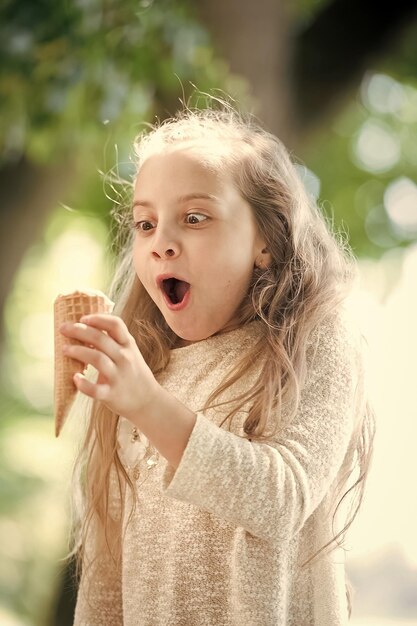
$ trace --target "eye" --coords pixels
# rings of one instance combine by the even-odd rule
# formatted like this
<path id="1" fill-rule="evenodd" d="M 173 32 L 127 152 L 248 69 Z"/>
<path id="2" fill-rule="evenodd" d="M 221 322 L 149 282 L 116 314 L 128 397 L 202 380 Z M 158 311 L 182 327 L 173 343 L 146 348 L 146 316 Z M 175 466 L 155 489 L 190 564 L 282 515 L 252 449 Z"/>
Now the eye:
<path id="1" fill-rule="evenodd" d="M 204 220 L 191 221 L 187 223 L 194 224 L 198 224 L 208 219 L 208 217 L 202 214 L 198 213 L 189 213 L 191 214 L 187 214 L 186 218 L 190 217 L 191 218 L 195 218 L 195 216 L 199 216 L 205 219 L 202 219 Z"/>
<path id="2" fill-rule="evenodd" d="M 150 222 L 146 220 L 142 220 L 137 222 L 133 221 L 132 223 L 132 227 L 137 230 L 139 231 L 143 231 L 143 232 L 151 230 L 151 228 L 148 228 L 147 225 L 151 225 L 152 226 L 151 222 Z M 146 224 L 146 228 L 145 226 Z"/>

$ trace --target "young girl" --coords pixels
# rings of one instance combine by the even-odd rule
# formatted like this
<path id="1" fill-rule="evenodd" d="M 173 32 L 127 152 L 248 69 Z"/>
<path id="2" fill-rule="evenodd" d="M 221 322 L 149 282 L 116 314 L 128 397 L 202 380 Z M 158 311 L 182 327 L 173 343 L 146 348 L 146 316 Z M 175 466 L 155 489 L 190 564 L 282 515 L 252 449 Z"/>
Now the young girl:
<path id="1" fill-rule="evenodd" d="M 68 348 L 68 355 L 99 370 L 97 381 L 76 374 L 77 390 L 93 399 L 90 421 L 79 463 L 84 503 L 76 547 L 81 576 L 74 622 L 75 626 L 336 626 L 346 624 L 351 610 L 345 582 L 344 550 L 339 543 L 360 507 L 372 450 L 375 418 L 366 398 L 361 335 L 349 317 L 345 301 L 355 275 L 355 261 L 347 246 L 334 237 L 313 200 L 307 195 L 286 150 L 280 141 L 226 106 L 224 110 L 184 111 L 136 139 L 137 166 L 131 207 L 117 216 L 125 244 L 109 295 L 117 303 L 112 315 L 89 315 L 79 324 L 67 324 L 61 331 L 84 344 Z M 354 494 L 348 514 L 338 508 L 347 493 Z"/>

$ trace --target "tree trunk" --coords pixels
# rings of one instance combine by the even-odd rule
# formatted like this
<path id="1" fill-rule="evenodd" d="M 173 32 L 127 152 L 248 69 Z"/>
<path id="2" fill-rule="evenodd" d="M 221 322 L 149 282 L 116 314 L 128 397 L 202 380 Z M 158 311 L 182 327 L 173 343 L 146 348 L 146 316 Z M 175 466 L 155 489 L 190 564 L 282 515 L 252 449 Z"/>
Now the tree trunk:
<path id="1" fill-rule="evenodd" d="M 335 0 L 326 4 L 305 28 L 298 31 L 289 12 L 290 6 L 289 0 L 259 0 L 255 3 L 248 0 L 198 0 L 197 7 L 202 21 L 208 29 L 219 54 L 230 64 L 230 70 L 248 80 L 250 93 L 259 103 L 257 113 L 265 127 L 280 137 L 290 149 L 299 149 L 324 122 L 331 123 L 331 119 L 344 105 L 349 94 L 359 87 L 365 68 L 375 66 L 383 55 L 395 44 L 400 35 L 416 16 L 416 0 L 399 0 L 394 3 L 375 3 L 371 0 Z"/>
<path id="2" fill-rule="evenodd" d="M 7 164 L 0 170 L 0 266 L 1 270 L 0 289 L 0 355 L 4 342 L 4 327 L 3 314 L 6 299 L 12 286 L 13 280 L 28 247 L 40 237 L 44 229 L 46 221 L 54 204 L 61 198 L 74 174 L 73 168 L 67 163 L 52 167 L 38 166 L 24 157 L 15 162 Z"/>
<path id="3" fill-rule="evenodd" d="M 232 72 L 245 78 L 248 82 L 250 96 L 259 104 L 254 112 L 269 131 L 276 134 L 285 142 L 290 141 L 292 130 L 292 120 L 290 96 L 289 73 L 290 60 L 292 52 L 291 31 L 285 2 L 277 0 L 259 0 L 255 3 L 251 0 L 198 0 L 197 7 L 202 23 L 206 26 L 221 57 L 228 62 Z"/>

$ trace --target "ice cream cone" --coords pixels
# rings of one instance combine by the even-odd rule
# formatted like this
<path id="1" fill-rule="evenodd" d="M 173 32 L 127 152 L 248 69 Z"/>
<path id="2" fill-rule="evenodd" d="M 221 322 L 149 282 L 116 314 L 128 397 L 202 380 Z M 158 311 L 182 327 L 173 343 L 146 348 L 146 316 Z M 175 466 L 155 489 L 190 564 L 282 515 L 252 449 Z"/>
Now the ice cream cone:
<path id="1" fill-rule="evenodd" d="M 64 295 L 59 295 L 54 302 L 54 327 L 55 349 L 55 374 L 54 397 L 55 437 L 59 436 L 69 411 L 77 393 L 77 389 L 73 380 L 74 373 L 82 372 L 87 368 L 82 363 L 63 354 L 62 349 L 65 344 L 82 345 L 79 341 L 65 336 L 58 330 L 65 321 L 78 322 L 82 316 L 93 313 L 111 313 L 114 304 L 105 294 L 98 290 L 83 290 Z"/>

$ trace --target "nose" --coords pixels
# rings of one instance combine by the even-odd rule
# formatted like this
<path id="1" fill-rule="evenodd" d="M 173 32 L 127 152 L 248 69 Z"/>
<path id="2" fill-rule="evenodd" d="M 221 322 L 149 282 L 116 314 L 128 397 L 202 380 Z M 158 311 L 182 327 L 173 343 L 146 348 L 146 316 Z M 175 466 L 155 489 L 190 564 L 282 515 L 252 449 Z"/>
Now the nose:
<path id="1" fill-rule="evenodd" d="M 160 237 L 157 242 L 155 239 L 154 245 L 152 251 L 152 256 L 155 258 L 173 258 L 179 255 L 180 250 L 179 246 L 175 241 L 169 240 L 165 237 Z"/>

